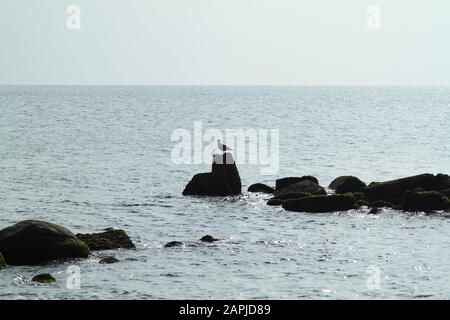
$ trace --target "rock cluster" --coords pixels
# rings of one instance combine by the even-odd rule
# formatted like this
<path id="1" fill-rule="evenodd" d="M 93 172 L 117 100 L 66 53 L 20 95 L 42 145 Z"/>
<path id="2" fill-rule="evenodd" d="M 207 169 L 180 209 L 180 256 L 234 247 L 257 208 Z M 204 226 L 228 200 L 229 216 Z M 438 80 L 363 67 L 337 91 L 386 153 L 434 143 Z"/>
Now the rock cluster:
<path id="1" fill-rule="evenodd" d="M 321 186 L 316 178 L 310 176 L 296 177 L 289 177 L 276 180 L 276 186 L 272 197 L 268 199 L 267 204 L 273 206 L 281 206 L 288 211 L 311 212 L 329 212 L 350 210 L 364 206 L 371 208 L 370 213 L 376 214 L 382 206 L 410 212 L 419 211 L 429 212 L 436 211 L 450 211 L 450 176 L 443 174 L 423 174 L 384 182 L 373 182 L 368 185 L 355 176 L 340 176 L 333 180 L 328 187 L 329 192 Z"/>
<path id="2" fill-rule="evenodd" d="M 125 231 L 121 230 L 108 229 L 102 233 L 84 234 L 80 234 L 76 235 L 66 228 L 49 222 L 34 220 L 25 220 L 0 230 L 0 267 L 7 265 L 38 265 L 60 260 L 82 258 L 87 258 L 90 254 L 92 250 L 108 250 L 120 248 L 125 248 L 129 249 L 135 247 Z"/>

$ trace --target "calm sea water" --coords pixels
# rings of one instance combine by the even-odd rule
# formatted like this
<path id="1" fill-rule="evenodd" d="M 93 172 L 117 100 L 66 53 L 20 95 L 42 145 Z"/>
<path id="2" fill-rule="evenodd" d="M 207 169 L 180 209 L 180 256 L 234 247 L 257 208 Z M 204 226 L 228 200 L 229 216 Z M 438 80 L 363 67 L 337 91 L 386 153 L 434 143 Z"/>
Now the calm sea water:
<path id="1" fill-rule="evenodd" d="M 230 128 L 280 129 L 280 172 L 274 176 L 261 176 L 258 165 L 239 165 L 244 190 L 254 182 L 274 183 L 275 178 L 284 176 L 315 175 L 325 187 L 336 175 L 353 174 L 367 182 L 384 180 L 422 173 L 450 173 L 450 88 L 426 87 L 0 87 L 0 229 L 24 219 L 40 219 L 64 225 L 75 232 L 91 232 L 110 227 L 124 228 L 137 246 L 137 250 L 98 253 L 86 260 L 35 267 L 9 267 L 0 271 L 0 298 L 102 299 L 263 298 L 305 299 L 356 298 L 450 298 L 450 219 L 385 210 L 379 215 L 367 215 L 364 209 L 344 213 L 314 214 L 286 212 L 279 208 L 266 206 L 262 196 L 245 193 L 240 197 L 228 198 L 182 197 L 181 192 L 194 173 L 209 171 L 210 165 L 175 165 L 171 160 L 171 133 L 177 128 L 193 129 L 194 121 L 203 121 L 204 127 L 222 130 Z M 213 245 L 201 245 L 164 249 L 164 243 L 175 240 L 193 243 L 207 233 L 224 240 Z M 81 290 L 67 289 L 67 269 L 73 263 L 81 269 Z M 35 285 L 30 283 L 31 276 L 45 272 L 53 273 L 59 282 L 53 285 Z M 112 265 L 99 265 L 100 255 L 112 254 L 122 261 Z"/>

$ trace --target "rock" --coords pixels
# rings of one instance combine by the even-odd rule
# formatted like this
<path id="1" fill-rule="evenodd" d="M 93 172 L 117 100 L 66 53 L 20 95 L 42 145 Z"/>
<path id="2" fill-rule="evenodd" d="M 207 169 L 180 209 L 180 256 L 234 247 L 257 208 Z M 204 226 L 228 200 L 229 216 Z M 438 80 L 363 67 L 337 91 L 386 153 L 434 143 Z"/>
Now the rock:
<path id="1" fill-rule="evenodd" d="M 379 213 L 379 208 L 375 207 L 373 207 L 369 212 L 369 214 L 375 214 Z"/>
<path id="2" fill-rule="evenodd" d="M 248 188 L 248 192 L 254 192 L 267 193 L 269 194 L 274 192 L 275 190 L 271 187 L 261 183 L 255 183 L 257 184 L 253 184 Z"/>
<path id="3" fill-rule="evenodd" d="M 274 196 L 277 197 L 287 193 L 308 193 L 312 195 L 326 195 L 326 192 L 324 188 L 313 182 L 309 180 L 304 180 L 304 181 L 288 185 L 288 186 L 282 189 L 274 191 Z"/>
<path id="4" fill-rule="evenodd" d="M 184 243 L 182 242 L 176 241 L 172 241 L 167 243 L 164 245 L 165 248 L 178 247 L 184 246 Z"/>
<path id="5" fill-rule="evenodd" d="M 318 179 L 312 176 L 303 176 L 301 177 L 289 177 L 278 179 L 276 181 L 276 190 L 280 190 L 292 184 L 301 182 L 307 180 L 308 180 L 315 183 L 315 184 L 319 185 Z"/>
<path id="6" fill-rule="evenodd" d="M 31 282 L 46 283 L 51 283 L 56 282 L 56 279 L 54 277 L 47 273 L 43 274 L 40 274 L 32 278 Z"/>
<path id="7" fill-rule="evenodd" d="M 286 200 L 302 198 L 307 197 L 312 195 L 310 193 L 298 192 L 286 192 L 288 193 L 283 193 L 277 196 L 270 198 L 271 199 L 276 200 L 274 199 L 282 200 Z"/>
<path id="8" fill-rule="evenodd" d="M 116 258 L 112 256 L 108 256 L 103 258 L 98 262 L 101 264 L 111 264 L 119 262 L 120 261 Z"/>
<path id="9" fill-rule="evenodd" d="M 0 253 L 0 268 L 6 267 L 6 263 L 3 256 L 1 252 Z"/>
<path id="10" fill-rule="evenodd" d="M 364 193 L 360 192 L 354 192 L 350 193 L 345 193 L 354 197 L 356 201 L 362 200 L 363 201 L 368 201 L 368 199 L 366 195 Z"/>
<path id="11" fill-rule="evenodd" d="M 86 243 L 92 251 L 105 250 L 109 250 L 122 248 L 127 249 L 134 249 L 135 246 L 129 237 L 124 230 L 108 228 L 106 231 L 100 233 L 84 234 L 77 234 L 77 237 Z"/>
<path id="12" fill-rule="evenodd" d="M 384 182 L 372 183 L 361 191 L 373 200 L 382 200 L 390 202 L 397 205 L 401 203 L 406 192 L 408 191 L 412 191 L 417 188 L 421 188 L 426 191 L 437 191 L 447 189 L 450 185 L 450 176 L 439 174 L 435 176 L 431 174 L 423 174 Z"/>
<path id="13" fill-rule="evenodd" d="M 344 211 L 356 208 L 355 207 L 355 200 L 353 196 L 349 195 L 343 195 L 322 195 L 312 196 L 304 198 L 292 200 L 288 200 L 283 206 L 284 209 L 289 211 L 304 212 L 310 212 L 314 213 L 327 212 Z"/>
<path id="14" fill-rule="evenodd" d="M 446 189 L 438 191 L 445 195 L 449 198 L 450 198 L 450 189 Z"/>
<path id="15" fill-rule="evenodd" d="M 205 242 L 211 243 L 217 241 L 221 240 L 219 239 L 217 239 L 209 235 L 207 235 L 203 236 L 200 240 L 200 241 Z"/>
<path id="16" fill-rule="evenodd" d="M 201 173 L 195 175 L 185 188 L 182 194 L 185 195 L 219 196 L 237 195 L 241 193 L 242 185 L 238 170 L 231 153 L 227 152 L 220 155 L 213 155 L 212 173 Z"/>
<path id="17" fill-rule="evenodd" d="M 329 188 L 340 194 L 344 193 L 353 192 L 357 192 L 361 191 L 367 185 L 358 178 L 353 176 L 342 176 L 335 179 L 330 183 Z"/>
<path id="18" fill-rule="evenodd" d="M 283 200 L 274 198 L 272 198 L 268 200 L 266 204 L 270 206 L 277 206 L 282 205 L 287 201 Z"/>
<path id="19" fill-rule="evenodd" d="M 403 210 L 408 211 L 423 211 L 425 212 L 441 210 L 450 210 L 450 199 L 443 194 L 439 192 L 435 191 L 425 191 L 423 192 L 406 192 L 402 204 Z"/>
<path id="20" fill-rule="evenodd" d="M 89 257 L 90 251 L 87 245 L 79 239 L 68 229 L 58 225 L 42 221 L 32 220 L 26 220 L 6 228 L 0 230 L 0 251 L 3 255 L 5 260 L 8 265 L 33 265 L 45 263 L 58 259 L 81 258 Z"/>
<path id="21" fill-rule="evenodd" d="M 389 202 L 381 200 L 380 200 L 369 203 L 371 204 L 368 205 L 373 208 L 383 208 L 381 207 L 390 208 L 394 208 L 395 206 L 395 205 Z"/>
<path id="22" fill-rule="evenodd" d="M 445 174 L 437 174 L 435 177 L 435 183 L 433 191 L 434 190 L 441 190 L 450 189 L 450 176 Z"/>

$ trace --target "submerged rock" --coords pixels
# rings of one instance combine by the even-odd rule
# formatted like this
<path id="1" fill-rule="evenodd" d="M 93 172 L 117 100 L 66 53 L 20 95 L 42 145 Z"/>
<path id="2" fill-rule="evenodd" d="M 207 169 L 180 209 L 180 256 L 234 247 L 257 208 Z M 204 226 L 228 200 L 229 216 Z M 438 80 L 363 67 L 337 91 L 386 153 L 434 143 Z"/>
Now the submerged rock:
<path id="1" fill-rule="evenodd" d="M 102 258 L 99 262 L 101 264 L 111 264 L 119 262 L 120 261 L 116 258 L 112 256 L 110 256 Z"/>
<path id="2" fill-rule="evenodd" d="M 31 282 L 46 283 L 51 283 L 56 282 L 56 279 L 54 277 L 47 273 L 43 274 L 40 274 L 32 278 Z"/>
<path id="3" fill-rule="evenodd" d="M 0 268 L 2 268 L 6 266 L 6 263 L 3 256 L 1 252 L 0 253 Z"/>
<path id="4" fill-rule="evenodd" d="M 376 207 L 373 207 L 369 212 L 369 214 L 375 214 L 379 213 L 379 211 L 380 209 Z"/>
<path id="5" fill-rule="evenodd" d="M 328 212 L 343 211 L 350 210 L 355 208 L 355 198 L 350 195 L 340 195 L 322 195 L 312 196 L 304 198 L 292 200 L 288 200 L 283 206 L 284 209 L 289 211 L 304 212 L 318 213 L 323 212 Z"/>
<path id="6" fill-rule="evenodd" d="M 182 194 L 185 195 L 221 196 L 236 195 L 241 193 L 242 185 L 238 170 L 231 153 L 227 152 L 218 155 L 214 155 L 213 160 L 211 173 L 201 173 L 195 175 L 185 188 Z"/>
<path id="7" fill-rule="evenodd" d="M 7 264 L 12 265 L 33 265 L 45 263 L 58 259 L 81 258 L 86 258 L 90 253 L 88 246 L 74 235 L 71 231 L 64 227 L 54 224 L 42 221 L 32 220 L 26 220 L 6 228 L 0 230 L 0 249 Z"/>
<path id="8" fill-rule="evenodd" d="M 279 200 L 286 200 L 302 198 L 307 197 L 312 195 L 310 193 L 300 192 L 286 192 L 288 193 L 283 193 L 278 195 L 271 198 L 270 199 L 274 200 L 278 199 Z"/>
<path id="9" fill-rule="evenodd" d="M 335 192 L 340 194 L 342 193 L 357 192 L 361 191 L 367 185 L 358 178 L 353 176 L 340 176 L 332 181 L 329 186 L 330 189 L 335 190 Z"/>
<path id="10" fill-rule="evenodd" d="M 431 174 L 423 174 L 414 176 L 383 182 L 374 182 L 361 190 L 364 193 L 372 200 L 382 200 L 390 202 L 397 205 L 401 203 L 406 192 L 421 188 L 426 191 L 438 191 L 450 188 L 450 179 L 449 175 L 439 174 L 435 176 Z"/>
<path id="11" fill-rule="evenodd" d="M 207 235 L 203 236 L 200 240 L 200 241 L 205 242 L 211 243 L 214 242 L 218 241 L 221 239 L 217 239 L 213 237 L 210 235 Z"/>
<path id="12" fill-rule="evenodd" d="M 275 190 L 271 187 L 261 183 L 256 183 L 249 186 L 248 191 L 249 192 L 254 192 L 267 193 L 269 194 L 274 192 Z"/>
<path id="13" fill-rule="evenodd" d="M 402 204 L 403 210 L 408 211 L 423 211 L 425 212 L 429 211 L 450 210 L 450 199 L 442 193 L 435 191 L 426 191 L 422 192 L 406 192 Z"/>
<path id="14" fill-rule="evenodd" d="M 319 185 L 318 179 L 312 176 L 304 176 L 300 177 L 287 177 L 279 179 L 276 180 L 276 190 L 280 190 L 292 184 L 301 182 L 307 180 Z"/>
<path id="15" fill-rule="evenodd" d="M 313 182 L 309 180 L 305 180 L 300 182 L 288 185 L 288 186 L 280 190 L 276 190 L 274 194 L 275 197 L 279 197 L 285 194 L 290 193 L 296 193 L 298 194 L 303 193 L 307 193 L 313 195 L 326 195 L 326 192 L 324 188 Z"/>
<path id="16" fill-rule="evenodd" d="M 122 248 L 127 249 L 134 249 L 135 246 L 129 237 L 124 230 L 108 228 L 106 231 L 100 233 L 84 234 L 77 234 L 77 237 L 86 243 L 92 251 L 105 250 L 109 250 Z"/>
<path id="17" fill-rule="evenodd" d="M 166 243 L 164 246 L 165 248 L 178 247 L 184 246 L 184 243 L 179 241 L 173 241 Z"/>

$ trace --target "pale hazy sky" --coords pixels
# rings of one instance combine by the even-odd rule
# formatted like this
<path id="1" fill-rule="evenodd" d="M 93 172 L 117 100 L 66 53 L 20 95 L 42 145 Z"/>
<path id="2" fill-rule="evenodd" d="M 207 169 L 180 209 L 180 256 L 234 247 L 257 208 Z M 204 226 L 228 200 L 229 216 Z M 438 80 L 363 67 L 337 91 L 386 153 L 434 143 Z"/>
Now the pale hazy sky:
<path id="1" fill-rule="evenodd" d="M 189 85 L 376 85 L 450 85 L 450 1 L 444 0 L 249 0 L 0 0 L 0 84 L 129 84 L 158 85 L 170 84 Z M 381 31 L 369 30 L 366 25 L 367 15 L 366 10 L 369 5 L 378 5 L 381 10 Z M 68 15 L 65 10 L 73 3 L 81 8 L 81 30 L 69 30 L 66 25 Z"/>

